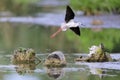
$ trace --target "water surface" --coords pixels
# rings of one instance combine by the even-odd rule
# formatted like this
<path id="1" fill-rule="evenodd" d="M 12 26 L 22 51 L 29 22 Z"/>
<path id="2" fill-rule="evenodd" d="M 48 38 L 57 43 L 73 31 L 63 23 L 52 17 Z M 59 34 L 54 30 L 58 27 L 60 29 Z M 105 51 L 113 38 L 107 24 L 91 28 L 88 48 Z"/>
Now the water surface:
<path id="1" fill-rule="evenodd" d="M 67 62 L 68 62 L 66 67 L 60 68 L 48 68 L 43 65 L 44 60 L 47 56 L 50 53 L 45 53 L 43 54 L 37 54 L 37 57 L 41 59 L 42 61 L 41 63 L 37 64 L 36 65 L 31 63 L 32 64 L 17 64 L 15 65 L 10 62 L 10 57 L 13 55 L 0 55 L 0 80 L 14 80 L 12 79 L 21 80 L 119 80 L 120 78 L 120 62 L 111 62 L 95 63 L 79 62 L 75 62 L 74 59 L 83 54 L 65 54 Z M 120 54 L 111 54 L 112 58 L 116 59 L 120 59 Z"/>

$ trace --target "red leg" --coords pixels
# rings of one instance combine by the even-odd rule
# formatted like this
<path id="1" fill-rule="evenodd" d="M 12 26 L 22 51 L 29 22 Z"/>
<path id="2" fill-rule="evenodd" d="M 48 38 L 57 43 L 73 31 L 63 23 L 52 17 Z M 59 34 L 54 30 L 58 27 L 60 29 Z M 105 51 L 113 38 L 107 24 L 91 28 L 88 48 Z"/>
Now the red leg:
<path id="1" fill-rule="evenodd" d="M 50 38 L 54 38 L 57 34 L 61 32 L 62 30 L 60 27 L 56 32 L 51 35 Z"/>

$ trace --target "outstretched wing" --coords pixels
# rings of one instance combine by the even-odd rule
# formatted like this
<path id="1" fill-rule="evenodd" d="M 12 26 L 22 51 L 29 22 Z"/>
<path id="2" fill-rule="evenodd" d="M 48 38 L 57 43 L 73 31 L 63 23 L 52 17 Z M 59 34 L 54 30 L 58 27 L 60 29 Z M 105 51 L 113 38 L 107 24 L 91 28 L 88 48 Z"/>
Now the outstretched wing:
<path id="1" fill-rule="evenodd" d="M 70 27 L 71 30 L 75 33 L 80 36 L 81 33 L 80 32 L 79 26 L 75 27 Z"/>
<path id="2" fill-rule="evenodd" d="M 68 5 L 66 9 L 65 21 L 66 23 L 70 21 L 72 19 L 74 19 L 75 14 L 74 13 L 70 7 Z"/>

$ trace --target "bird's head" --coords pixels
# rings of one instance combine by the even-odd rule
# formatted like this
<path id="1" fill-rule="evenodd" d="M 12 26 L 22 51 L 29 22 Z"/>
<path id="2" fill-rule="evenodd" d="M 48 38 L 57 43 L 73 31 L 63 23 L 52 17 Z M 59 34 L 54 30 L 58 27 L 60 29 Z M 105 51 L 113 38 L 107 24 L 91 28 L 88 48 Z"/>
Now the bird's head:
<path id="1" fill-rule="evenodd" d="M 79 22 L 78 23 L 80 27 L 85 26 L 83 23 Z"/>

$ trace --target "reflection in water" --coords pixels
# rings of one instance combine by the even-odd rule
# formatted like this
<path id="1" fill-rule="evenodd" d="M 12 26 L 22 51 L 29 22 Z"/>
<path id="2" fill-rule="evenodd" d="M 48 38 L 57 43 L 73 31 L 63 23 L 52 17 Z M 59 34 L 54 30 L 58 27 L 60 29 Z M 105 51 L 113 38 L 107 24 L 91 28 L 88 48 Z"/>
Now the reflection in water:
<path id="1" fill-rule="evenodd" d="M 1 43 L 0 49 L 3 50 L 7 51 L 9 52 L 14 50 L 15 48 L 20 47 L 28 47 L 33 48 L 39 50 L 40 48 L 42 52 L 43 49 L 45 51 L 46 48 L 45 47 L 49 45 L 49 42 L 44 43 L 43 41 L 47 40 L 48 39 L 49 39 L 47 32 L 45 35 L 44 32 L 45 31 L 41 31 L 46 29 L 40 26 L 38 27 L 37 25 L 33 27 L 30 27 L 33 25 L 24 25 L 20 24 L 22 25 L 16 24 L 18 25 L 14 25 L 7 23 L 2 23 L 4 24 L 0 24 L 0 26 L 3 26 L 1 27 L 0 28 L 0 33 L 1 31 L 0 36 L 0 45 Z"/>
<path id="2" fill-rule="evenodd" d="M 67 55 L 65 54 L 67 62 L 67 66 L 63 68 L 59 67 L 59 68 L 56 67 L 52 68 L 54 67 L 49 68 L 44 66 L 43 64 L 35 65 L 35 63 L 27 64 L 14 64 L 14 66 L 10 64 L 10 60 L 11 54 L 10 56 L 6 55 L 6 56 L 1 55 L 0 58 L 0 80 L 31 80 L 57 80 L 55 79 L 64 80 L 116 80 L 120 79 L 120 62 L 99 63 L 88 63 L 82 62 L 78 64 L 76 61 L 76 63 L 73 61 L 71 60 L 74 60 L 75 56 L 71 55 Z M 36 57 L 42 57 L 42 59 L 44 59 L 48 56 L 45 54 L 41 54 Z M 118 57 L 120 54 L 116 56 Z M 114 56 L 115 58 L 115 53 Z"/>
<path id="3" fill-rule="evenodd" d="M 0 25 L 3 27 L 0 27 L 2 30 L 3 37 L 2 35 L 3 39 L 3 43 L 5 43 L 5 47 L 8 49 L 12 47 L 13 47 L 13 45 L 15 38 L 15 32 L 16 32 L 14 27 L 10 27 L 13 26 L 9 23 L 5 23 Z"/>
<path id="4" fill-rule="evenodd" d="M 8 75 L 4 75 L 4 79 L 2 80 L 40 80 L 40 79 L 34 76 L 30 75 L 22 76 L 15 74 L 12 74 Z"/>
<path id="5" fill-rule="evenodd" d="M 96 75 L 97 75 L 101 78 L 102 78 L 107 75 L 105 70 L 100 68 L 91 68 L 90 70 L 91 74 Z"/>
<path id="6" fill-rule="evenodd" d="M 86 63 L 80 62 L 75 63 L 79 65 L 84 65 L 88 66 L 90 74 L 90 76 L 95 75 L 93 76 L 97 75 L 100 79 L 103 78 L 110 76 L 117 76 L 115 74 L 111 74 L 111 71 L 110 73 L 108 69 L 118 69 L 119 71 L 119 65 L 118 64 L 114 64 L 110 62 L 106 63 L 108 62 L 104 63 L 88 63 L 84 62 Z M 117 63 L 119 63 L 118 61 Z"/>
<path id="7" fill-rule="evenodd" d="M 100 80 L 106 80 L 106 77 L 110 77 L 109 78 L 108 80 L 110 80 L 110 78 L 115 78 L 117 75 L 113 73 L 113 70 L 110 70 L 102 68 L 89 68 L 90 70 L 90 74 L 92 74 L 88 76 L 91 77 L 91 76 L 95 77 L 95 76 L 99 77 Z"/>
<path id="8" fill-rule="evenodd" d="M 57 79 L 61 79 L 65 74 L 65 70 L 64 72 L 63 68 L 59 68 L 56 67 L 52 68 L 46 68 L 47 72 L 47 75 L 52 78 Z"/>
<path id="9" fill-rule="evenodd" d="M 41 62 L 35 63 L 36 62 L 33 62 L 29 63 L 25 63 L 13 64 L 16 65 L 15 69 L 18 74 L 22 75 L 26 73 L 34 73 L 34 71 L 36 68 L 36 66 Z"/>
<path id="10" fill-rule="evenodd" d="M 19 64 L 15 65 L 18 67 L 15 67 L 17 73 L 21 75 L 25 74 L 26 73 L 33 73 L 36 68 L 36 64 L 34 63 L 30 63 L 28 64 Z"/>
<path id="11" fill-rule="evenodd" d="M 82 29 L 82 34 L 85 35 L 80 38 L 78 37 L 73 36 L 75 35 L 70 31 L 69 30 L 65 33 L 61 33 L 54 39 L 50 39 L 50 35 L 58 28 L 56 27 L 44 27 L 40 25 L 25 24 L 13 23 L 15 24 L 10 23 L 6 22 L 8 23 L 0 23 L 0 30 L 0 49 L 6 51 L 10 52 L 14 50 L 15 48 L 19 47 L 32 48 L 40 52 L 51 52 L 57 50 L 58 50 L 71 53 L 74 52 L 76 53 L 81 52 L 87 52 L 90 45 L 94 43 L 94 45 L 96 41 L 101 43 L 101 38 L 102 37 L 102 43 L 105 43 L 103 44 L 108 45 L 107 48 L 110 49 L 111 49 L 113 44 L 114 44 L 113 39 L 119 42 L 119 40 L 117 40 L 120 36 L 116 34 L 120 33 L 119 32 L 119 30 L 115 29 L 110 29 L 108 30 L 106 29 L 100 32 L 98 32 L 98 34 L 96 34 L 89 29 Z M 89 38 L 90 39 L 92 40 L 95 36 L 96 37 L 92 43 L 89 42 Z M 107 40 L 106 36 L 110 37 L 109 41 L 105 41 Z M 88 37 L 84 37 L 89 35 L 85 34 L 87 33 L 91 35 Z M 111 36 L 110 32 L 113 32 L 112 36 Z M 118 50 L 119 52 L 119 47 L 117 47 Z M 101 35 L 104 34 L 106 35 Z M 117 44 L 116 46 L 118 46 Z M 77 41 L 74 41 L 75 40 Z M 112 46 L 109 46 L 110 45 Z"/>

